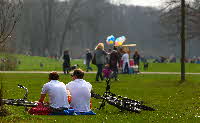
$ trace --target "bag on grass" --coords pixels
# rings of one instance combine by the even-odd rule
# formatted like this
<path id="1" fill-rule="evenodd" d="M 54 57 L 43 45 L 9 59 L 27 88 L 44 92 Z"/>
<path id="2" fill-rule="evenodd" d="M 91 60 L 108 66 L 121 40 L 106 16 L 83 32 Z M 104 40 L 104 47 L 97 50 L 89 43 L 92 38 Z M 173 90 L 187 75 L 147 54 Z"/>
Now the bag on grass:
<path id="1" fill-rule="evenodd" d="M 94 56 L 92 60 L 92 64 L 96 65 L 96 54 L 94 54 Z"/>

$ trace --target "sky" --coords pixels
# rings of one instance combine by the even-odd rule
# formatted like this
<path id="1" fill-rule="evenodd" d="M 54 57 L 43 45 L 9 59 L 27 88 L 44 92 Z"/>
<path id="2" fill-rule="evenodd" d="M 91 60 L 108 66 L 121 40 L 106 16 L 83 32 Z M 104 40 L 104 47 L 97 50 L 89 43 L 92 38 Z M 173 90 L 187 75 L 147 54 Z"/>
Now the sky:
<path id="1" fill-rule="evenodd" d="M 109 0 L 112 2 L 119 5 L 120 3 L 123 4 L 130 5 L 134 5 L 147 6 L 158 7 L 163 4 L 166 0 Z M 192 0 L 185 0 L 188 1 L 194 1 Z M 59 0 L 62 1 L 66 1 L 64 0 Z"/>
<path id="2" fill-rule="evenodd" d="M 109 0 L 112 1 L 116 4 L 120 4 L 118 3 L 129 5 L 134 5 L 149 6 L 159 6 L 162 2 L 160 1 L 166 1 L 164 0 Z M 66 1 L 64 0 L 59 0 L 62 1 Z"/>
<path id="3" fill-rule="evenodd" d="M 120 4 L 133 5 L 148 6 L 155 6 L 153 7 L 159 6 L 164 2 L 162 1 L 166 1 L 164 0 L 110 0 L 117 4 L 122 3 Z"/>

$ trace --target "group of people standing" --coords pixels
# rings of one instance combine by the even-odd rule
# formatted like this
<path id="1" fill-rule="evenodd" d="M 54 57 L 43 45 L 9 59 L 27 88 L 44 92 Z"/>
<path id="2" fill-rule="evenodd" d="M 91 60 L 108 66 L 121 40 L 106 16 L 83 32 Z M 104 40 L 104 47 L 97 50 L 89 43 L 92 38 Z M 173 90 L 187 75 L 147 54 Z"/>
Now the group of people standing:
<path id="1" fill-rule="evenodd" d="M 99 77 L 103 82 L 104 78 L 102 74 L 103 68 L 106 60 L 106 56 L 109 55 L 109 57 L 106 64 L 107 66 L 105 67 L 108 67 L 109 64 L 109 68 L 113 71 L 113 75 L 112 73 L 111 78 L 115 78 L 113 79 L 118 80 L 118 70 L 117 63 L 118 65 L 120 61 L 120 57 L 117 51 L 117 48 L 115 47 L 114 46 L 113 50 L 109 53 L 104 50 L 104 45 L 103 43 L 99 43 L 96 47 L 94 52 L 94 56 L 96 61 L 97 70 L 96 79 L 97 83 L 99 81 Z"/>
<path id="2" fill-rule="evenodd" d="M 118 65 L 119 65 L 121 60 L 123 61 L 122 66 L 122 72 L 127 74 L 131 72 L 129 72 L 130 66 L 130 62 L 129 64 L 130 57 L 130 53 L 129 53 L 126 51 L 119 52 L 115 46 L 113 48 L 111 51 L 107 52 L 104 49 L 104 45 L 103 43 L 99 43 L 96 47 L 94 52 L 94 56 L 96 61 L 97 70 L 96 79 L 97 83 L 99 81 L 99 77 L 102 81 L 104 78 L 102 74 L 102 71 L 106 71 L 106 70 L 103 70 L 104 64 L 106 64 L 105 67 L 105 69 L 110 68 L 110 69 L 112 72 L 110 78 L 114 78 L 115 80 L 119 80 L 118 77 Z M 134 65 L 137 65 L 139 70 L 140 55 L 139 54 L 137 50 L 136 50 L 133 55 Z M 107 70 L 107 72 L 108 73 L 109 70 Z"/>
<path id="3" fill-rule="evenodd" d="M 95 64 L 97 67 L 97 71 L 95 80 L 96 80 L 97 83 L 99 80 L 103 81 L 106 75 L 107 77 L 109 76 L 104 74 L 104 77 L 103 75 L 103 71 L 107 70 L 107 74 L 111 70 L 112 72 L 112 74 L 108 77 L 113 78 L 116 80 L 120 80 L 118 78 L 118 65 L 121 64 L 121 60 L 123 61 L 122 66 L 122 72 L 126 74 L 130 73 L 129 69 L 130 67 L 129 58 L 130 60 L 130 53 L 129 53 L 126 51 L 119 52 L 116 46 L 113 47 L 113 49 L 109 49 L 109 51 L 108 52 L 104 50 L 104 45 L 103 43 L 99 43 L 95 48 L 93 55 L 89 49 L 86 50 L 85 60 L 86 68 L 86 72 L 91 71 L 93 70 L 90 64 L 93 58 L 94 58 L 95 62 Z M 63 58 L 64 59 L 63 68 L 64 74 L 69 73 L 70 69 L 70 61 L 69 52 L 65 50 Z M 136 65 L 139 67 L 140 56 L 137 50 L 134 54 L 133 57 L 134 61 L 134 65 Z M 104 68 L 106 69 L 104 70 Z"/>

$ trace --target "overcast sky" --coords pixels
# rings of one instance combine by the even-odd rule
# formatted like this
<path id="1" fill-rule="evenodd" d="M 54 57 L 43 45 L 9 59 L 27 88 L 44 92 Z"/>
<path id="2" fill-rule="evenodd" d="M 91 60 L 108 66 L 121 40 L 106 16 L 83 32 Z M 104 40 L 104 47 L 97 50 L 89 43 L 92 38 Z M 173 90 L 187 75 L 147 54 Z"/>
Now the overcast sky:
<path id="1" fill-rule="evenodd" d="M 163 4 L 166 0 L 109 0 L 116 4 L 120 4 L 118 3 L 129 5 L 135 5 L 146 6 L 150 6 L 157 7 Z M 185 0 L 188 1 L 194 1 L 192 0 Z M 62 1 L 66 1 L 64 0 L 59 0 Z"/>
<path id="2" fill-rule="evenodd" d="M 122 3 L 123 4 L 130 5 L 134 5 L 149 6 L 159 6 L 162 2 L 160 1 L 166 1 L 164 0 L 109 0 L 112 1 L 117 4 Z M 64 0 L 59 0 L 62 1 L 66 1 Z"/>
<path id="3" fill-rule="evenodd" d="M 134 5 L 149 6 L 158 6 L 162 4 L 160 3 L 164 3 L 162 2 L 166 0 L 110 0 L 118 4 L 119 3 L 130 5 Z"/>

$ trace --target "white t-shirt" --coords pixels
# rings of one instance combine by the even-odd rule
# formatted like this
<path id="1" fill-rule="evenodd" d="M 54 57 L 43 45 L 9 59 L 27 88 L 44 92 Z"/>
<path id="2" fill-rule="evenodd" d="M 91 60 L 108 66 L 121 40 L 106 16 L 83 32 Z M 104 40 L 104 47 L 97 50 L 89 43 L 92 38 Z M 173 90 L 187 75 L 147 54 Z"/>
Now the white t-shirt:
<path id="1" fill-rule="evenodd" d="M 123 54 L 123 55 L 121 59 L 122 61 L 123 59 L 123 71 L 124 71 L 126 63 L 128 63 L 128 67 L 130 67 L 129 60 L 129 55 L 130 54 L 127 53 Z"/>
<path id="2" fill-rule="evenodd" d="M 92 85 L 88 82 L 84 81 L 86 80 L 80 79 L 76 79 L 76 80 L 69 82 L 66 86 L 67 90 L 69 90 L 72 97 L 72 103 L 71 101 L 70 105 L 75 111 L 76 112 L 86 112 L 90 111 L 90 104 L 91 92 L 90 94 L 92 87 Z"/>
<path id="3" fill-rule="evenodd" d="M 122 56 L 121 60 L 122 58 L 123 62 L 124 63 L 128 62 L 129 64 L 129 57 L 128 53 L 126 53 Z"/>
<path id="4" fill-rule="evenodd" d="M 51 80 L 51 81 L 45 84 L 44 85 L 42 89 L 41 95 L 42 94 L 48 94 L 49 96 L 50 106 L 54 108 L 58 108 L 63 107 L 68 108 L 70 107 L 68 101 L 68 97 L 66 87 L 64 83 L 62 82 L 57 81 L 59 80 Z"/>

